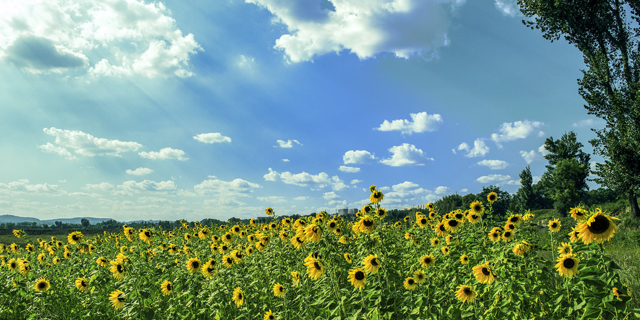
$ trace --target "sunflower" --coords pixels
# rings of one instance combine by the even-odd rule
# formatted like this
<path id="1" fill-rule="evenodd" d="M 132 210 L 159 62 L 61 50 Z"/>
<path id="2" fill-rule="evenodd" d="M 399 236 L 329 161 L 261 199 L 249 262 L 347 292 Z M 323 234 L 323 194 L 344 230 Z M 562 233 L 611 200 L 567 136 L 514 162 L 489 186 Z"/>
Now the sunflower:
<path id="1" fill-rule="evenodd" d="M 381 263 L 377 255 L 378 254 L 374 255 L 370 255 L 364 258 L 363 260 L 364 268 L 367 273 L 374 274 L 378 272 L 381 266 Z"/>
<path id="2" fill-rule="evenodd" d="M 470 204 L 470 210 L 471 213 L 476 215 L 481 216 L 484 214 L 484 210 L 485 210 L 484 206 L 481 201 L 476 200 Z"/>
<path id="3" fill-rule="evenodd" d="M 456 298 L 460 301 L 464 303 L 472 303 L 474 302 L 477 295 L 477 293 L 471 288 L 473 287 L 462 285 L 458 285 L 460 286 L 457 286 L 458 291 L 456 293 Z"/>
<path id="4" fill-rule="evenodd" d="M 491 241 L 495 242 L 499 242 L 500 240 L 501 235 L 499 231 L 495 230 L 493 230 L 489 233 L 489 237 Z"/>
<path id="5" fill-rule="evenodd" d="M 407 277 L 404 281 L 404 288 L 407 290 L 414 290 L 416 287 L 417 289 L 417 284 L 414 278 L 412 277 Z"/>
<path id="6" fill-rule="evenodd" d="M 613 295 L 615 296 L 617 300 L 621 300 L 620 297 L 621 296 L 625 296 L 625 294 L 622 294 L 617 287 L 614 287 L 612 290 Z"/>
<path id="7" fill-rule="evenodd" d="M 514 232 L 510 231 L 505 231 L 502 235 L 502 237 L 503 241 L 508 242 L 512 241 L 512 240 L 514 237 Z"/>
<path id="8" fill-rule="evenodd" d="M 522 219 L 522 215 L 520 214 L 514 214 L 516 215 L 512 215 L 507 219 L 507 223 L 511 223 L 517 226 L 521 224 L 524 220 Z"/>
<path id="9" fill-rule="evenodd" d="M 228 253 L 230 249 L 228 245 L 223 245 L 219 247 L 219 252 L 222 254 L 226 254 Z"/>
<path id="10" fill-rule="evenodd" d="M 275 320 L 277 319 L 277 315 L 275 314 L 270 310 L 266 312 L 264 316 L 264 320 Z"/>
<path id="11" fill-rule="evenodd" d="M 435 231 L 438 236 L 443 236 L 447 235 L 447 229 L 444 222 L 441 222 L 437 224 L 435 228 Z"/>
<path id="12" fill-rule="evenodd" d="M 413 277 L 416 282 L 416 283 L 421 284 L 425 282 L 426 282 L 426 275 L 422 269 L 418 269 L 413 273 Z"/>
<path id="13" fill-rule="evenodd" d="M 578 273 L 577 268 L 580 260 L 574 257 L 573 254 L 568 254 L 562 256 L 558 258 L 558 262 L 555 266 L 561 276 L 564 276 L 570 278 Z"/>
<path id="14" fill-rule="evenodd" d="M 348 237 L 342 236 L 339 238 L 339 242 L 342 244 L 346 244 L 345 245 L 349 243 L 349 240 L 346 238 Z"/>
<path id="15" fill-rule="evenodd" d="M 467 255 L 465 254 L 464 254 L 460 257 L 460 261 L 463 265 L 467 265 L 469 263 L 469 259 Z"/>
<path id="16" fill-rule="evenodd" d="M 243 304 L 244 300 L 244 294 L 242 290 L 238 287 L 236 287 L 233 292 L 232 300 L 233 300 L 237 307 L 239 307 Z"/>
<path id="17" fill-rule="evenodd" d="M 174 288 L 172 284 L 172 283 L 167 280 L 165 280 L 161 283 L 160 288 L 161 286 L 161 291 L 164 295 L 168 295 L 167 296 L 171 294 Z"/>
<path id="18" fill-rule="evenodd" d="M 506 230 L 511 231 L 515 231 L 516 229 L 516 225 L 514 223 L 508 222 L 507 223 L 504 228 Z"/>
<path id="19" fill-rule="evenodd" d="M 470 223 L 475 224 L 479 222 L 481 218 L 479 215 L 472 213 L 471 213 L 467 215 L 467 218 Z"/>
<path id="20" fill-rule="evenodd" d="M 426 216 L 421 215 L 417 217 L 416 216 L 416 221 L 421 228 L 423 228 L 428 225 L 428 221 Z"/>
<path id="21" fill-rule="evenodd" d="M 554 220 L 550 220 L 548 224 L 549 230 L 554 233 L 559 231 L 561 227 L 561 223 L 558 218 Z"/>
<path id="22" fill-rule="evenodd" d="M 588 211 L 582 208 L 578 207 L 574 208 L 572 208 L 570 209 L 571 217 L 575 219 L 575 221 L 579 223 L 584 221 L 587 217 Z"/>
<path id="23" fill-rule="evenodd" d="M 65 259 L 69 259 L 71 256 L 71 252 L 69 251 L 64 251 L 64 254 L 63 255 Z"/>
<path id="24" fill-rule="evenodd" d="M 223 256 L 222 259 L 222 263 L 224 267 L 228 268 L 232 267 L 232 266 L 234 262 L 233 258 L 230 256 Z"/>
<path id="25" fill-rule="evenodd" d="M 366 280 L 366 272 L 359 268 L 354 268 L 349 271 L 348 280 L 352 285 L 360 290 L 364 289 L 364 287 Z"/>
<path id="26" fill-rule="evenodd" d="M 349 253 L 345 253 L 344 255 L 344 259 L 345 259 L 347 263 L 352 264 L 352 259 L 350 254 Z"/>
<path id="27" fill-rule="evenodd" d="M 46 259 L 46 255 L 44 253 L 40 253 L 37 258 L 38 262 L 41 264 L 45 263 Z"/>
<path id="28" fill-rule="evenodd" d="M 34 289 L 38 292 L 43 292 L 49 289 L 50 287 L 50 283 L 46 280 L 42 278 L 38 280 L 37 280 L 34 286 Z"/>
<path id="29" fill-rule="evenodd" d="M 119 290 L 116 290 L 110 293 L 109 299 L 113 308 L 117 310 L 121 310 L 124 306 L 124 301 L 126 301 L 126 298 L 123 292 Z"/>
<path id="30" fill-rule="evenodd" d="M 434 203 L 428 203 L 427 205 L 426 203 L 426 208 L 431 212 L 435 210 L 435 208 L 433 204 Z"/>
<path id="31" fill-rule="evenodd" d="M 273 286 L 273 291 L 275 296 L 280 298 L 284 297 L 285 293 L 285 289 L 281 284 L 277 283 Z"/>
<path id="32" fill-rule="evenodd" d="M 25 232 L 22 230 L 13 230 L 13 233 L 15 237 L 20 238 L 24 235 L 25 235 Z"/>
<path id="33" fill-rule="evenodd" d="M 462 223 L 457 220 L 453 219 L 449 219 L 444 221 L 444 225 L 447 231 L 450 232 L 456 232 L 461 225 L 461 224 Z"/>
<path id="34" fill-rule="evenodd" d="M 339 227 L 337 228 L 333 231 L 335 235 L 336 234 L 338 236 L 342 235 L 342 229 Z"/>
<path id="35" fill-rule="evenodd" d="M 371 185 L 369 188 L 370 192 L 372 193 L 376 191 L 377 189 L 378 188 L 374 185 Z"/>
<path id="36" fill-rule="evenodd" d="M 7 265 L 10 271 L 16 271 L 19 265 L 16 260 L 12 258 L 7 263 Z"/>
<path id="37" fill-rule="evenodd" d="M 269 207 L 265 209 L 265 214 L 269 216 L 273 215 L 274 214 L 274 210 L 270 207 Z"/>
<path id="38" fill-rule="evenodd" d="M 292 272 L 291 271 L 292 281 L 296 287 L 299 285 L 300 277 L 298 272 Z"/>
<path id="39" fill-rule="evenodd" d="M 516 245 L 512 250 L 515 255 L 522 256 L 530 249 L 530 247 L 527 242 L 523 242 Z"/>
<path id="40" fill-rule="evenodd" d="M 610 216 L 604 214 L 600 211 L 598 211 L 585 222 L 578 225 L 577 229 L 579 232 L 580 238 L 585 244 L 589 244 L 594 241 L 599 244 L 601 244 L 605 241 L 609 241 L 613 236 L 618 228 Z"/>
<path id="41" fill-rule="evenodd" d="M 304 242 L 308 241 L 317 242 L 321 239 L 322 233 L 322 228 L 319 226 L 315 224 L 311 224 L 305 228 L 304 231 Z"/>
<path id="42" fill-rule="evenodd" d="M 359 228 L 360 232 L 364 232 L 368 233 L 372 232 L 376 225 L 376 224 L 373 218 L 368 215 L 365 215 L 360 218 L 359 222 Z"/>
<path id="43" fill-rule="evenodd" d="M 254 252 L 254 250 L 253 246 L 248 246 L 245 251 L 247 255 L 247 256 L 251 256 Z"/>
<path id="44" fill-rule="evenodd" d="M 88 284 L 89 284 L 88 280 L 87 280 L 83 278 L 78 278 L 75 282 L 75 286 L 79 291 L 84 292 L 88 289 Z"/>
<path id="45" fill-rule="evenodd" d="M 82 233 L 78 231 L 77 231 L 70 233 L 67 238 L 69 244 L 76 244 L 82 241 L 83 237 Z"/>
<path id="46" fill-rule="evenodd" d="M 307 270 L 308 276 L 314 280 L 316 280 L 323 276 L 324 274 L 325 267 L 324 266 L 319 260 L 315 259 L 312 259 L 304 263 L 304 265 L 307 266 Z"/>
<path id="47" fill-rule="evenodd" d="M 117 280 L 121 280 L 124 278 L 125 270 L 124 266 L 118 261 L 111 261 L 110 263 L 111 265 L 110 270 L 112 273 L 113 277 Z"/>
<path id="48" fill-rule="evenodd" d="M 31 267 L 28 261 L 23 261 L 20 265 L 19 272 L 24 276 L 25 276 L 30 272 L 31 268 Z"/>
<path id="49" fill-rule="evenodd" d="M 572 248 L 570 244 L 568 243 L 561 243 L 561 245 L 557 248 L 559 255 L 564 255 L 573 253 L 572 252 Z"/>
<path id="50" fill-rule="evenodd" d="M 60 262 L 60 258 L 56 257 L 55 256 L 52 260 L 53 264 L 56 265 Z"/>
<path id="51" fill-rule="evenodd" d="M 577 226 L 572 228 L 574 230 L 568 234 L 570 237 L 570 242 L 578 242 L 580 239 L 580 232 L 577 230 L 576 229 Z"/>
<path id="52" fill-rule="evenodd" d="M 440 245 L 440 240 L 437 238 L 432 238 L 430 239 L 431 245 L 435 247 Z"/>
<path id="53" fill-rule="evenodd" d="M 450 251 L 448 247 L 447 246 L 443 246 L 442 248 L 441 246 L 441 250 L 444 255 L 448 255 Z"/>
<path id="54" fill-rule="evenodd" d="M 494 203 L 496 200 L 497 202 L 498 196 L 496 192 L 492 192 L 488 194 L 487 199 L 489 202 L 490 203 Z"/>
<path id="55" fill-rule="evenodd" d="M 204 277 L 208 278 L 212 277 L 215 272 L 216 272 L 215 261 L 216 260 L 211 259 L 202 267 L 201 272 L 202 273 Z"/>
<path id="56" fill-rule="evenodd" d="M 485 284 L 490 284 L 496 280 L 496 279 L 495 275 L 491 272 L 491 270 L 486 262 L 485 264 L 479 265 L 476 266 L 472 269 L 476 278 L 478 282 Z"/>
<path id="57" fill-rule="evenodd" d="M 431 255 L 423 255 L 420 259 L 421 266 L 425 268 L 428 268 L 434 265 L 435 265 L 435 258 Z"/>

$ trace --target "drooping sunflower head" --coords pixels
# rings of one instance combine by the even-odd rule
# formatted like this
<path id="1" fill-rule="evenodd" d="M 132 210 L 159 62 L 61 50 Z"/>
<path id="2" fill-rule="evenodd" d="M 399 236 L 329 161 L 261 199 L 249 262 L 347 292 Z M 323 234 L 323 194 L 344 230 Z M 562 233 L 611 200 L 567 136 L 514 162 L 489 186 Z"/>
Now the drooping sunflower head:
<path id="1" fill-rule="evenodd" d="M 489 284 L 493 283 L 496 279 L 495 275 L 492 272 L 488 263 L 478 265 L 474 267 L 473 268 L 474 275 L 478 282 L 485 284 Z"/>
<path id="2" fill-rule="evenodd" d="M 370 192 L 372 193 L 376 191 L 377 189 L 378 188 L 374 185 L 371 185 L 369 188 Z"/>
<path id="3" fill-rule="evenodd" d="M 464 285 L 461 285 L 457 286 L 456 298 L 460 301 L 464 303 L 472 303 L 474 302 L 477 295 L 477 294 L 473 289 L 472 287 Z"/>
<path id="4" fill-rule="evenodd" d="M 349 253 L 345 253 L 344 255 L 344 259 L 345 259 L 347 263 L 352 264 L 352 259 L 350 254 Z"/>
<path id="5" fill-rule="evenodd" d="M 244 302 L 244 294 L 242 290 L 238 287 L 236 287 L 233 292 L 232 300 L 236 305 L 238 307 L 242 306 L 242 305 Z"/>
<path id="6" fill-rule="evenodd" d="M 524 220 L 522 219 L 522 215 L 520 214 L 513 214 L 515 215 L 511 215 L 507 220 L 507 223 L 511 223 L 517 226 L 521 224 Z"/>
<path id="7" fill-rule="evenodd" d="M 572 243 L 577 242 L 580 240 L 580 233 L 577 229 L 577 226 L 572 228 L 572 233 L 571 231 L 568 235 L 570 236 L 570 240 Z"/>
<path id="8" fill-rule="evenodd" d="M 426 208 L 431 212 L 432 212 L 436 209 L 435 208 L 433 203 L 428 203 L 427 205 L 426 203 Z"/>
<path id="9" fill-rule="evenodd" d="M 228 268 L 232 267 L 233 263 L 234 263 L 234 259 L 230 256 L 223 256 L 222 259 L 222 263 L 224 267 Z"/>
<path id="10" fill-rule="evenodd" d="M 119 290 L 112 291 L 109 297 L 109 300 L 111 304 L 114 309 L 119 310 L 123 309 L 126 298 L 123 292 Z"/>
<path id="11" fill-rule="evenodd" d="M 42 278 L 38 280 L 37 280 L 34 286 L 34 289 L 38 292 L 43 292 L 49 289 L 50 287 L 50 283 L 46 280 Z"/>
<path id="12" fill-rule="evenodd" d="M 378 272 L 381 267 L 381 263 L 377 255 L 378 254 L 374 255 L 370 255 L 364 258 L 363 260 L 364 268 L 367 273 L 374 274 Z"/>
<path id="13" fill-rule="evenodd" d="M 161 284 L 161 291 L 164 295 L 168 295 L 167 296 L 171 294 L 174 288 L 172 283 L 167 280 L 164 280 Z"/>
<path id="14" fill-rule="evenodd" d="M 579 233 L 580 238 L 585 244 L 589 244 L 594 241 L 599 244 L 601 244 L 605 241 L 609 241 L 614 235 L 617 229 L 617 225 L 613 222 L 613 218 L 608 215 L 604 214 L 600 211 L 598 211 L 585 222 L 578 225 L 577 229 Z"/>
<path id="15" fill-rule="evenodd" d="M 585 209 L 580 207 L 575 207 L 577 208 L 571 208 L 570 211 L 571 217 L 575 219 L 575 221 L 579 223 L 584 221 L 587 217 L 589 212 Z"/>
<path id="16" fill-rule="evenodd" d="M 324 275 L 325 266 L 318 260 L 314 259 L 313 259 L 308 261 L 303 265 L 307 266 L 307 271 L 308 275 L 311 279 L 316 280 Z"/>
<path id="17" fill-rule="evenodd" d="M 441 246 L 441 250 L 444 255 L 448 255 L 450 251 L 448 247 L 447 246 L 443 246 L 442 248 Z"/>
<path id="18" fill-rule="evenodd" d="M 299 273 L 297 272 L 291 272 L 292 280 L 293 284 L 297 286 L 299 285 L 300 276 L 299 278 Z"/>
<path id="19" fill-rule="evenodd" d="M 487 201 L 490 201 L 488 202 L 493 203 L 498 200 L 498 196 L 496 192 L 492 192 L 487 195 Z"/>

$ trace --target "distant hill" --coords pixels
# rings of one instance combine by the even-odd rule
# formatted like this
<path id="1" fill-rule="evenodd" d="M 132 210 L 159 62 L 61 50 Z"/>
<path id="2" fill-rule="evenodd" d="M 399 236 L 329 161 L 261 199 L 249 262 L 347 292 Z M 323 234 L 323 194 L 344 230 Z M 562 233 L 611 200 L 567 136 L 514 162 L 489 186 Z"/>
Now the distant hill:
<path id="1" fill-rule="evenodd" d="M 37 218 L 29 217 L 22 217 L 11 215 L 0 215 L 0 223 L 10 223 L 31 222 L 35 222 L 39 225 L 45 224 L 50 225 L 55 224 L 55 221 L 60 221 L 64 223 L 75 224 L 81 224 L 81 219 L 88 219 L 91 224 L 96 224 L 104 221 L 113 220 L 110 218 L 98 218 L 88 217 L 66 218 L 45 220 L 41 220 Z"/>

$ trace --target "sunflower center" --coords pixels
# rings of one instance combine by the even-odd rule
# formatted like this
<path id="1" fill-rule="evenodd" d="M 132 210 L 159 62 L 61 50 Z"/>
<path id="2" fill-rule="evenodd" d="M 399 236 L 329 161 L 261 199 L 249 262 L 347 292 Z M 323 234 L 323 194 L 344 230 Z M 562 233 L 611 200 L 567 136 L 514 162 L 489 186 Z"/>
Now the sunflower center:
<path id="1" fill-rule="evenodd" d="M 38 288 L 41 289 L 45 289 L 46 287 L 46 283 L 44 282 L 39 282 L 38 284 Z"/>
<path id="2" fill-rule="evenodd" d="M 82 287 L 86 287 L 88 284 L 86 280 L 82 280 L 80 284 L 81 284 Z"/>
<path id="3" fill-rule="evenodd" d="M 593 222 L 588 226 L 589 231 L 594 234 L 601 234 L 605 232 L 609 229 L 610 225 L 609 219 L 603 216 L 599 215 L 595 217 Z"/>
<path id="4" fill-rule="evenodd" d="M 575 261 L 573 259 L 569 258 L 563 261 L 563 266 L 568 269 L 570 269 L 574 267 L 575 265 Z"/>
<path id="5" fill-rule="evenodd" d="M 426 258 L 424 261 L 425 264 L 430 264 L 431 263 L 431 259 L 430 258 Z"/>
<path id="6" fill-rule="evenodd" d="M 552 228 L 556 228 L 557 227 L 557 223 L 553 223 L 551 226 Z"/>
<path id="7" fill-rule="evenodd" d="M 491 274 L 489 270 L 487 269 L 489 268 L 483 267 L 481 271 L 485 276 L 489 276 Z"/>
<path id="8" fill-rule="evenodd" d="M 445 225 L 440 225 L 439 228 L 440 231 L 445 232 L 446 230 L 444 226 Z"/>
<path id="9" fill-rule="evenodd" d="M 315 262 L 314 263 L 314 268 L 317 270 L 322 270 L 322 269 L 319 263 L 317 261 Z"/>
<path id="10" fill-rule="evenodd" d="M 517 223 L 519 218 L 517 217 L 512 217 L 511 220 L 512 223 Z"/>
<path id="11" fill-rule="evenodd" d="M 73 236 L 72 234 L 72 238 L 75 242 L 76 241 L 78 240 L 78 236 L 74 234 Z"/>
<path id="12" fill-rule="evenodd" d="M 371 260 L 371 265 L 374 266 L 378 266 L 378 262 L 376 258 L 375 258 Z"/>
<path id="13" fill-rule="evenodd" d="M 123 269 L 122 265 L 118 264 L 116 268 L 116 269 L 118 273 L 123 273 L 124 271 L 124 267 Z"/>
<path id="14" fill-rule="evenodd" d="M 363 224 L 367 227 L 369 227 L 373 225 L 373 221 L 369 219 L 367 219 L 363 221 Z"/>
<path id="15" fill-rule="evenodd" d="M 455 218 L 458 219 L 462 219 L 463 215 L 458 213 L 458 214 L 455 215 Z"/>
<path id="16" fill-rule="evenodd" d="M 477 212 L 481 211 L 481 209 L 480 205 L 475 205 L 473 208 L 473 210 Z"/>
<path id="17" fill-rule="evenodd" d="M 173 288 L 172 284 L 168 283 L 166 286 L 166 289 L 169 291 L 171 291 Z"/>
<path id="18" fill-rule="evenodd" d="M 192 264 L 192 268 L 198 268 L 199 266 L 199 262 L 195 261 L 193 261 Z"/>
<path id="19" fill-rule="evenodd" d="M 427 220 L 423 218 L 423 219 L 420 220 L 420 224 L 424 224 L 423 225 L 427 223 Z"/>
<path id="20" fill-rule="evenodd" d="M 119 296 L 118 294 L 117 300 L 120 302 L 124 302 L 126 299 L 121 293 Z"/>
<path id="21" fill-rule="evenodd" d="M 511 237 L 511 232 L 508 231 L 504 233 L 504 236 L 507 238 Z"/>
<path id="22" fill-rule="evenodd" d="M 458 225 L 458 221 L 456 220 L 449 220 L 448 223 L 449 226 L 452 227 L 456 227 Z"/>
<path id="23" fill-rule="evenodd" d="M 242 300 L 243 298 L 243 294 L 242 293 L 238 293 L 238 300 Z"/>
<path id="24" fill-rule="evenodd" d="M 408 283 L 409 285 L 413 285 L 415 283 L 414 279 L 408 279 Z"/>
<path id="25" fill-rule="evenodd" d="M 463 290 L 464 294 L 467 295 L 471 295 L 471 289 L 467 287 L 466 286 Z"/>

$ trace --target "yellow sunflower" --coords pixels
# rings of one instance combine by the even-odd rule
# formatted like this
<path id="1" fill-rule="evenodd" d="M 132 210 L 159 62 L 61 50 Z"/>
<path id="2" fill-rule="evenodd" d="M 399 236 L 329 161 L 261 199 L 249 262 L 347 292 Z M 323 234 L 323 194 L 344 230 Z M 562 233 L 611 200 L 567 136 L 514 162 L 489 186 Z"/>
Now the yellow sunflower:
<path id="1" fill-rule="evenodd" d="M 431 238 L 430 241 L 432 246 L 436 247 L 440 245 L 440 240 L 437 238 Z"/>
<path id="2" fill-rule="evenodd" d="M 126 298 L 123 292 L 119 290 L 116 290 L 110 293 L 109 299 L 113 308 L 117 310 L 121 310 L 124 306 L 124 302 L 126 301 Z"/>
<path id="3" fill-rule="evenodd" d="M 269 207 L 265 209 L 265 214 L 269 215 L 269 216 L 273 215 L 274 212 L 272 208 L 270 207 Z"/>
<path id="4" fill-rule="evenodd" d="M 458 291 L 456 293 L 456 298 L 460 301 L 464 303 L 472 303 L 474 302 L 477 295 L 478 294 L 474 291 L 472 287 L 463 285 L 458 285 L 460 286 L 457 286 Z"/>
<path id="5" fill-rule="evenodd" d="M 605 241 L 609 241 L 614 235 L 617 229 L 617 225 L 613 222 L 613 218 L 601 212 L 602 211 L 598 211 L 585 222 L 578 225 L 577 229 L 579 233 L 580 238 L 585 244 L 589 244 L 594 241 L 599 244 L 601 244 Z"/>
<path id="6" fill-rule="evenodd" d="M 560 219 L 557 219 L 549 221 L 548 226 L 550 231 L 554 233 L 559 231 L 561 227 L 561 222 L 558 220 Z"/>
<path id="7" fill-rule="evenodd" d="M 574 208 L 571 208 L 570 211 L 571 217 L 575 219 L 576 222 L 580 223 L 584 221 L 586 219 L 589 212 L 585 209 L 578 207 Z"/>
<path id="8" fill-rule="evenodd" d="M 555 266 L 561 276 L 571 278 L 579 272 L 577 271 L 579 260 L 572 254 L 567 254 L 569 255 L 564 255 L 558 258 L 558 262 Z"/>
<path id="9" fill-rule="evenodd" d="M 561 243 L 561 245 L 557 248 L 559 255 L 564 255 L 573 253 L 571 245 L 568 243 Z"/>
<path id="10" fill-rule="evenodd" d="M 498 200 L 498 196 L 496 192 L 492 192 L 487 195 L 487 201 L 489 201 L 489 203 L 493 203 Z"/>
<path id="11" fill-rule="evenodd" d="M 352 285 L 360 290 L 364 289 L 364 287 L 366 280 L 366 272 L 359 268 L 354 268 L 349 271 L 348 280 Z"/>
<path id="12" fill-rule="evenodd" d="M 322 233 L 322 228 L 319 226 L 315 224 L 311 224 L 305 228 L 304 231 L 304 241 L 308 241 L 317 242 L 321 239 Z"/>
<path id="13" fill-rule="evenodd" d="M 425 282 L 426 280 L 426 275 L 422 269 L 418 269 L 413 273 L 413 277 L 416 282 L 416 283 L 421 284 Z"/>
<path id="14" fill-rule="evenodd" d="M 377 191 L 372 192 L 370 196 L 370 202 L 376 204 L 382 201 L 384 196 L 382 192 L 379 190 L 375 190 Z"/>
<path id="15" fill-rule="evenodd" d="M 190 273 L 191 272 L 193 274 L 197 273 L 200 271 L 201 263 L 199 259 L 195 258 L 190 258 L 186 263 L 186 267 Z"/>
<path id="16" fill-rule="evenodd" d="M 420 263 L 422 267 L 427 268 L 431 267 L 431 266 L 435 265 L 435 258 L 431 255 L 423 255 L 420 259 Z"/>
<path id="17" fill-rule="evenodd" d="M 491 272 L 491 270 L 487 264 L 485 263 L 486 264 L 478 265 L 472 268 L 475 277 L 478 281 L 479 282 L 485 284 L 489 284 L 493 283 L 496 279 L 495 275 Z"/>
<path id="18" fill-rule="evenodd" d="M 443 246 L 442 248 L 441 246 L 441 250 L 444 255 L 448 255 L 450 251 L 448 247 L 447 246 Z"/>
<path id="19" fill-rule="evenodd" d="M 222 259 L 222 263 L 224 267 L 228 268 L 232 267 L 232 266 L 234 262 L 233 258 L 230 256 L 223 256 Z"/>
<path id="20" fill-rule="evenodd" d="M 124 266 L 118 261 L 111 261 L 110 263 L 111 265 L 110 270 L 112 273 L 113 277 L 117 280 L 121 280 L 124 278 L 125 270 Z"/>
<path id="21" fill-rule="evenodd" d="M 349 253 L 345 253 L 344 255 L 344 259 L 345 259 L 347 263 L 352 264 L 352 259 L 350 254 Z"/>
<path id="22" fill-rule="evenodd" d="M 463 254 L 460 258 L 460 262 L 464 265 L 470 264 L 469 263 L 469 259 L 467 255 L 465 254 Z"/>
<path id="23" fill-rule="evenodd" d="M 476 200 L 470 204 L 470 210 L 471 213 L 476 215 L 481 216 L 484 214 L 484 210 L 485 210 L 484 206 L 481 201 Z"/>
<path id="24" fill-rule="evenodd" d="M 580 239 L 580 232 L 577 230 L 576 229 L 577 225 L 576 227 L 573 227 L 571 232 L 568 234 L 570 237 L 570 242 L 575 243 L 573 242 L 578 242 Z"/>
<path id="25" fill-rule="evenodd" d="M 299 286 L 300 277 L 298 272 L 291 272 L 292 280 L 293 283 L 296 287 Z"/>
<path id="26" fill-rule="evenodd" d="M 277 283 L 273 286 L 273 291 L 275 296 L 280 298 L 284 297 L 285 293 L 285 289 L 281 284 Z"/>
<path id="27" fill-rule="evenodd" d="M 416 216 L 416 221 L 420 227 L 421 228 L 423 228 L 427 226 L 428 225 L 428 221 L 426 216 L 421 215 L 417 217 Z"/>
<path id="28" fill-rule="evenodd" d="M 270 310 L 266 312 L 264 316 L 264 320 L 275 320 L 277 319 L 277 315 L 275 314 Z"/>
<path id="29" fill-rule="evenodd" d="M 313 259 L 303 264 L 307 267 L 307 270 L 308 276 L 314 280 L 316 280 L 323 276 L 325 268 L 323 264 L 318 260 L 314 259 Z"/>
<path id="30" fill-rule="evenodd" d="M 172 283 L 167 280 L 164 280 L 161 284 L 161 291 L 164 295 L 168 295 L 167 296 L 171 294 L 174 288 L 172 284 Z"/>
<path id="31" fill-rule="evenodd" d="M 75 286 L 79 291 L 84 292 L 88 289 L 88 284 L 89 284 L 88 280 L 87 280 L 83 278 L 78 278 L 75 282 Z"/>
<path id="32" fill-rule="evenodd" d="M 34 289 L 38 292 L 43 292 L 49 289 L 50 287 L 50 283 L 46 280 L 42 278 L 38 280 L 37 280 L 34 286 Z"/>
<path id="33" fill-rule="evenodd" d="M 512 231 L 505 231 L 502 235 L 502 237 L 503 241 L 508 242 L 512 241 L 512 240 L 514 236 L 514 232 Z"/>
<path id="34" fill-rule="evenodd" d="M 403 284 L 406 290 L 414 290 L 416 287 L 417 289 L 417 284 L 414 278 L 412 277 L 407 277 L 404 281 L 404 283 Z"/>
<path id="35" fill-rule="evenodd" d="M 201 272 L 202 273 L 204 277 L 209 278 L 213 276 L 214 273 L 215 275 L 216 269 L 216 264 L 215 260 L 211 259 L 202 267 Z"/>
<path id="36" fill-rule="evenodd" d="M 244 302 L 244 294 L 242 290 L 238 287 L 236 287 L 233 292 L 232 300 L 236 305 L 238 307 L 242 306 L 242 305 Z"/>
<path id="37" fill-rule="evenodd" d="M 370 255 L 364 258 L 363 260 L 364 268 L 367 273 L 374 274 L 378 272 L 381 267 L 381 263 L 377 255 L 378 254 L 374 255 Z"/>
<path id="38" fill-rule="evenodd" d="M 82 233 L 78 231 L 77 231 L 70 233 L 67 238 L 68 239 L 68 243 L 76 245 L 74 244 L 76 244 L 82 241 L 83 237 Z"/>
<path id="39" fill-rule="evenodd" d="M 444 225 L 447 231 L 450 232 L 456 232 L 461 225 L 461 222 L 455 219 L 449 219 L 444 221 Z"/>
<path id="40" fill-rule="evenodd" d="M 446 236 L 447 234 L 447 229 L 444 222 L 441 222 L 437 224 L 435 228 L 435 231 L 438 236 Z"/>

